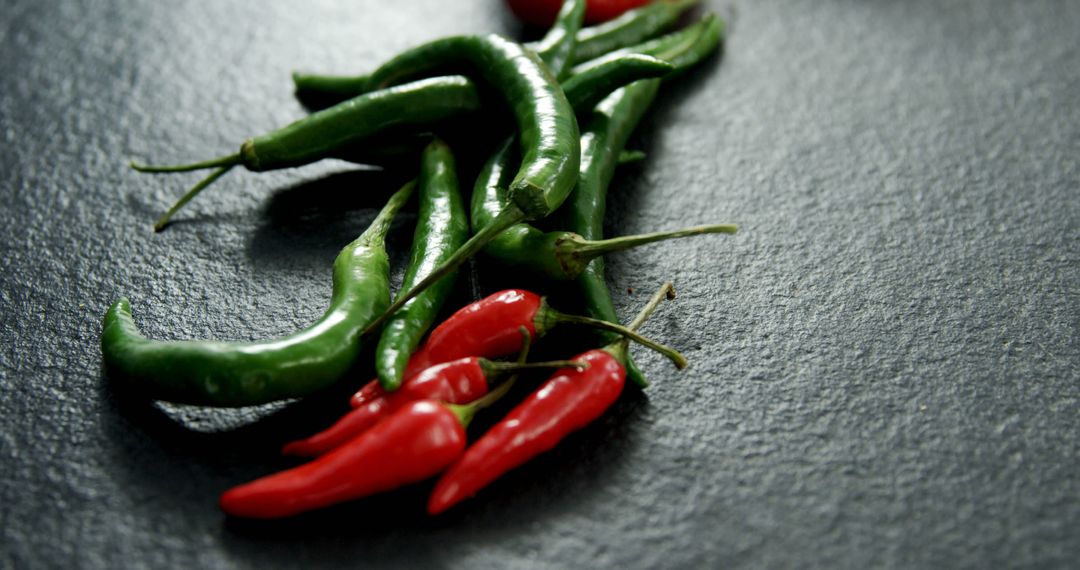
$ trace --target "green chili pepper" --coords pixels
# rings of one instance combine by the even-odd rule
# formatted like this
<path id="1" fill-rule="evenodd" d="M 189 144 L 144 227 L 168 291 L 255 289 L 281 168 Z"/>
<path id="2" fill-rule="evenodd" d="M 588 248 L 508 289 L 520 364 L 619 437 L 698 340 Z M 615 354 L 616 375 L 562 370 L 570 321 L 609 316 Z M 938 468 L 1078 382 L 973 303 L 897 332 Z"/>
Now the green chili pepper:
<path id="1" fill-rule="evenodd" d="M 238 153 L 206 161 L 176 166 L 149 166 L 132 163 L 131 167 L 144 172 L 179 172 L 211 168 L 217 169 L 178 200 L 155 224 L 155 230 L 162 230 L 172 215 L 214 181 L 235 166 L 240 165 L 257 172 L 303 165 L 341 153 L 352 153 L 376 136 L 395 129 L 425 125 L 468 111 L 480 110 L 482 103 L 475 84 L 461 77 L 443 77 L 418 81 L 359 96 L 334 107 L 312 114 L 285 127 L 245 141 Z"/>
<path id="2" fill-rule="evenodd" d="M 696 4 L 700 0 L 660 0 L 627 12 L 607 22 L 582 29 L 576 36 L 577 42 L 573 59 L 574 63 L 580 63 L 600 56 L 612 51 L 640 43 L 672 27 L 683 13 Z"/>
<path id="3" fill-rule="evenodd" d="M 430 270 L 444 261 L 467 240 L 469 233 L 466 211 L 459 189 L 453 154 L 445 143 L 437 139 L 429 144 L 422 156 L 418 198 L 419 208 L 410 261 L 401 288 L 407 291 Z M 442 305 L 453 289 L 456 272 L 452 272 L 406 304 L 385 322 L 376 351 L 375 364 L 380 383 L 386 391 L 396 390 L 401 383 L 409 359 L 421 339 L 433 322 Z"/>
<path id="4" fill-rule="evenodd" d="M 673 72 L 664 76 L 666 82 L 679 76 L 716 51 L 720 45 L 724 30 L 724 21 L 714 14 L 708 13 L 693 25 L 637 45 L 619 49 L 575 66 L 572 70 L 573 75 L 586 73 L 592 68 L 604 65 L 613 60 L 629 54 L 640 54 L 656 57 L 672 63 L 675 67 Z"/>
<path id="5" fill-rule="evenodd" d="M 576 37 L 582 25 L 587 4 L 586 0 L 568 0 L 564 1 L 552 27 L 541 40 L 531 47 L 557 78 L 561 79 L 565 76 L 570 64 L 573 60 L 576 43 Z"/>
<path id="6" fill-rule="evenodd" d="M 491 84 L 497 85 L 501 94 L 512 109 L 517 121 L 522 162 L 517 174 L 509 187 L 509 203 L 490 225 L 476 233 L 439 267 L 409 290 L 399 295 L 389 309 L 388 315 L 400 309 L 403 304 L 478 252 L 499 233 L 519 222 L 546 217 L 562 203 L 575 184 L 580 157 L 580 142 L 576 119 L 573 110 L 555 79 L 535 54 L 521 46 L 495 35 L 482 36 L 465 36 L 438 40 L 406 52 L 389 61 L 369 76 L 370 88 L 378 88 L 453 65 L 469 64 Z M 387 318 L 386 314 L 367 327 L 370 332 Z"/>
<path id="7" fill-rule="evenodd" d="M 735 227 L 729 224 L 692 227 L 670 232 L 662 232 L 595 241 L 571 232 L 543 232 L 527 224 L 517 224 L 502 233 L 485 247 L 485 253 L 506 267 L 528 271 L 552 280 L 571 280 L 579 276 L 591 260 L 605 254 L 657 241 L 710 233 L 734 233 Z M 602 110 L 593 113 L 593 120 L 598 123 L 595 129 L 583 131 L 582 146 L 591 149 L 588 156 L 584 155 L 579 174 L 578 186 L 607 187 L 625 141 L 641 116 L 625 116 L 625 128 L 622 115 L 613 117 Z M 484 167 L 474 189 L 471 208 L 473 231 L 478 232 L 491 223 L 508 201 L 504 176 L 508 172 L 507 165 L 512 164 L 513 147 L 504 145 Z M 692 34 L 679 33 L 666 41 L 664 50 L 652 45 L 650 49 L 660 55 L 681 62 L 680 70 L 693 65 L 718 45 L 719 35 L 711 32 L 719 20 L 708 18 L 693 27 Z M 591 66 L 591 70 L 599 69 L 628 56 L 623 54 L 603 64 Z M 657 85 L 640 109 L 644 112 L 655 93 Z M 570 80 L 565 84 L 568 95 L 574 90 Z M 603 212 L 601 208 L 598 223 L 602 225 Z M 631 86 L 646 82 L 638 81 Z"/>
<path id="8" fill-rule="evenodd" d="M 320 319 L 307 328 L 292 335 L 264 342 L 154 341 L 142 336 L 132 318 L 127 299 L 119 299 L 105 314 L 101 341 L 104 361 L 110 376 L 151 398 L 184 403 L 218 406 L 244 406 L 303 396 L 328 386 L 348 371 L 360 352 L 360 332 L 389 305 L 389 266 L 384 240 L 392 219 L 412 193 L 415 182 L 410 182 L 392 196 L 387 204 L 365 232 L 341 251 L 333 265 L 333 290 L 329 307 Z"/>
<path id="9" fill-rule="evenodd" d="M 522 166 L 510 189 L 510 196 L 518 212 L 508 213 L 508 218 L 533 219 L 543 218 L 559 206 L 572 189 L 579 160 L 578 128 L 572 108 L 554 78 L 535 54 L 516 43 L 493 34 L 482 36 L 460 36 L 441 39 L 406 51 L 391 59 L 369 75 L 367 90 L 373 91 L 423 76 L 463 67 L 478 75 L 498 90 L 513 112 L 520 134 Z"/>
<path id="10" fill-rule="evenodd" d="M 664 77 L 676 71 L 677 67 L 671 63 L 659 58 L 645 54 L 627 53 L 609 59 L 599 64 L 582 69 L 562 82 L 563 91 L 577 114 L 588 113 L 602 100 L 618 88 L 638 80 L 651 78 Z"/>
<path id="11" fill-rule="evenodd" d="M 698 0 L 662 0 L 628 12 L 608 22 L 595 26 L 582 28 L 574 34 L 574 46 L 570 62 L 577 64 L 600 56 L 611 51 L 640 43 L 671 27 L 686 10 L 698 3 Z M 296 96 L 309 108 L 318 109 L 335 104 L 365 92 L 369 84 L 369 75 L 349 76 L 337 76 L 303 73 L 292 73 Z M 528 45 L 532 49 L 545 54 L 552 49 L 548 47 L 560 41 L 565 42 L 564 26 L 558 25 L 537 43 Z M 569 21 L 570 15 L 565 13 L 567 9 L 565 3 L 558 22 Z M 549 66 L 554 70 L 553 62 L 548 61 Z M 566 73 L 557 73 L 560 78 Z M 567 19 L 561 18 L 565 14 Z"/>

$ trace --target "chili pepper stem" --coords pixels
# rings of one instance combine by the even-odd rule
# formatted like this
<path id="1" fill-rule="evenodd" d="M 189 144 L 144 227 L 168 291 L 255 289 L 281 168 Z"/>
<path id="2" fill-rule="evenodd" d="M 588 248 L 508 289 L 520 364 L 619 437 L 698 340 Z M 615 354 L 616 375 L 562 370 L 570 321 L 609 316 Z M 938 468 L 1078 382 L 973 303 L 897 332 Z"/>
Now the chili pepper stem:
<path id="1" fill-rule="evenodd" d="M 630 328 L 606 321 L 580 315 L 569 314 L 556 311 L 547 306 L 545 301 L 545 308 L 539 322 L 536 324 L 537 328 L 549 328 L 557 323 L 584 325 L 612 332 L 620 335 L 627 341 L 631 340 L 656 351 L 662 354 L 674 363 L 678 369 L 686 368 L 687 362 L 684 356 L 676 350 L 651 340 L 637 333 Z"/>
<path id="2" fill-rule="evenodd" d="M 242 163 L 242 158 L 240 152 L 228 155 L 203 161 L 193 163 L 177 165 L 147 165 L 141 164 L 133 160 L 129 162 L 130 167 L 137 171 L 147 173 L 168 173 L 185 172 L 212 168 L 238 165 Z"/>
<path id="3" fill-rule="evenodd" d="M 624 250 L 655 242 L 700 235 L 721 233 L 736 234 L 737 226 L 733 224 L 715 224 L 690 227 L 672 231 L 656 232 L 598 240 L 587 240 L 577 234 L 571 233 L 559 238 L 555 244 L 556 256 L 568 274 L 575 276 L 581 273 L 592 259 L 610 253 Z"/>
<path id="4" fill-rule="evenodd" d="M 664 299 L 673 300 L 676 295 L 672 282 L 665 282 L 650 299 L 645 306 L 628 326 L 629 330 L 636 331 L 651 315 Z M 607 346 L 603 349 L 621 362 L 626 362 L 628 355 L 628 343 L 629 337 L 625 337 Z M 683 369 L 687 364 L 685 358 L 679 353 L 675 352 L 682 360 L 681 366 L 679 362 L 675 362 L 677 369 Z"/>
<path id="5" fill-rule="evenodd" d="M 174 214 L 203 190 L 234 167 L 235 165 L 230 164 L 220 167 L 193 187 L 171 206 L 154 224 L 154 232 L 160 232 L 165 228 Z"/>
<path id="6" fill-rule="evenodd" d="M 389 317 L 395 313 L 410 300 L 479 252 L 493 239 L 499 234 L 514 225 L 525 220 L 526 216 L 522 210 L 515 206 L 509 204 L 490 224 L 476 233 L 440 265 L 408 291 L 399 294 L 391 306 L 365 329 L 362 334 L 366 335 L 378 329 Z"/>
<path id="7" fill-rule="evenodd" d="M 442 404 L 455 414 L 463 427 L 468 427 L 468 426 L 478 410 L 489 407 L 506 394 L 514 384 L 514 379 L 503 383 L 497 388 L 486 395 L 468 404 L 461 405 L 444 403 Z"/>
<path id="8" fill-rule="evenodd" d="M 648 155 L 644 152 L 639 150 L 625 150 L 619 153 L 617 160 L 617 165 L 626 165 L 642 161 L 646 159 Z"/>
<path id="9" fill-rule="evenodd" d="M 632 330 L 637 330 L 651 315 L 659 305 L 663 299 L 672 300 L 676 299 L 676 292 L 671 282 L 665 282 L 650 299 L 645 306 L 628 326 Z"/>
<path id="10" fill-rule="evenodd" d="M 512 373 L 526 370 L 560 368 L 588 368 L 588 363 L 582 361 L 566 360 L 561 360 L 527 363 L 514 363 L 492 361 L 485 359 L 481 359 L 480 364 L 487 376 L 497 376 L 501 374 Z"/>

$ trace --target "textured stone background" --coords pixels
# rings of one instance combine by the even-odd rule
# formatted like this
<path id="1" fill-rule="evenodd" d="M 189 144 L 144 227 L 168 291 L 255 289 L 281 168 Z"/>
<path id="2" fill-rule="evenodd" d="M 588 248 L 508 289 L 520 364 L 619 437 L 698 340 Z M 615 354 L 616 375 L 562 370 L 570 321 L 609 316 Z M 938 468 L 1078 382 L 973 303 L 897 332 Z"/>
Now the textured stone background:
<path id="1" fill-rule="evenodd" d="M 1080 3 L 1064 1 L 739 1 L 725 55 L 667 91 L 634 140 L 650 157 L 617 177 L 610 201 L 610 232 L 631 233 L 715 221 L 738 221 L 741 233 L 656 246 L 610 258 L 609 276 L 623 314 L 631 315 L 660 281 L 673 278 L 682 295 L 649 322 L 646 332 L 685 351 L 693 366 L 681 374 L 650 353 L 636 352 L 655 385 L 642 394 L 629 394 L 609 416 L 459 510 L 433 521 L 421 515 L 427 484 L 273 526 L 224 520 L 215 498 L 226 487 L 290 464 L 274 455 L 279 443 L 321 426 L 340 409 L 340 394 L 286 407 L 217 411 L 129 402 L 113 391 L 100 370 L 99 320 L 111 300 L 127 294 L 146 333 L 159 338 L 263 338 L 300 328 L 320 314 L 329 295 L 329 265 L 338 249 L 364 227 L 385 195 L 379 177 L 329 163 L 267 175 L 233 173 L 185 210 L 169 230 L 154 236 L 149 224 L 195 177 L 138 175 L 125 166 L 129 158 L 183 161 L 232 151 L 240 140 L 302 116 L 289 87 L 293 69 L 345 72 L 367 69 L 402 49 L 442 35 L 483 31 L 522 32 L 497 2 L 152 2 L 15 0 L 0 13 L 0 208 L 2 333 L 0 346 L 0 567 L 113 567 L 741 567 L 908 568 L 1063 567 L 1080 557 L 1078 459 L 1080 376 Z M 411 233 L 406 215 L 390 241 L 400 261 Z"/>

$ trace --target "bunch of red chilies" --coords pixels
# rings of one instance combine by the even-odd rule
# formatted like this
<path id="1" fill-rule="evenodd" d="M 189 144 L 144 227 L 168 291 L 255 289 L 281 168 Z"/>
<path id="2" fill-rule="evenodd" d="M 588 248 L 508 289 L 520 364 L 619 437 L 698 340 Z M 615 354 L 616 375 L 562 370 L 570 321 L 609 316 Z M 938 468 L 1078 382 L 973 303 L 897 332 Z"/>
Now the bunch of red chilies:
<path id="1" fill-rule="evenodd" d="M 433 330 L 425 344 L 411 356 L 406 382 L 396 391 L 388 393 L 374 379 L 352 395 L 352 410 L 327 430 L 283 447 L 283 454 L 316 457 L 313 461 L 233 488 L 221 495 L 220 506 L 229 515 L 251 518 L 279 518 L 378 493 L 427 479 L 442 473 L 428 501 L 428 513 L 437 515 L 473 495 L 503 474 L 555 446 L 562 438 L 594 421 L 618 399 L 626 380 L 627 338 L 576 356 L 467 449 L 465 429 L 477 409 L 487 406 L 507 392 L 513 379 L 490 388 L 500 366 L 485 359 L 527 352 L 530 340 L 546 333 L 552 318 L 544 313 L 549 310 L 541 297 L 525 290 L 503 290 L 462 308 Z M 666 282 L 641 312 L 631 328 L 636 328 L 665 297 L 674 298 L 673 286 Z"/>

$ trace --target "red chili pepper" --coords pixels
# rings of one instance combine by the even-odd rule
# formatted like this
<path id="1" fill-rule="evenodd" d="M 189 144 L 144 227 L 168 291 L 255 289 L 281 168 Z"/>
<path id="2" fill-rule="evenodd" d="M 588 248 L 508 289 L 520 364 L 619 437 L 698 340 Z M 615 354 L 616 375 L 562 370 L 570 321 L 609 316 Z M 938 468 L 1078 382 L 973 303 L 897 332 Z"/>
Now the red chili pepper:
<path id="1" fill-rule="evenodd" d="M 280 518 L 393 489 L 429 478 L 439 473 L 461 455 L 466 445 L 465 429 L 477 410 L 488 406 L 507 392 L 514 382 L 508 381 L 486 396 L 467 405 L 446 404 L 428 400 L 409 402 L 368 431 L 334 450 L 306 464 L 255 480 L 228 490 L 221 495 L 219 505 L 229 515 L 251 518 Z"/>
<path id="2" fill-rule="evenodd" d="M 563 313 L 552 309 L 541 296 L 524 290 L 512 289 L 498 292 L 462 308 L 433 330 L 426 341 L 412 356 L 405 373 L 406 384 L 409 378 L 434 365 L 470 356 L 493 358 L 514 354 L 522 349 L 520 327 L 525 327 L 533 339 L 540 337 L 559 324 L 581 324 L 608 330 L 628 337 L 647 346 L 657 348 L 655 343 L 619 325 L 582 316 Z M 351 397 L 351 406 L 358 407 L 386 395 L 374 379 Z"/>
<path id="3" fill-rule="evenodd" d="M 438 481 L 428 503 L 428 512 L 433 515 L 440 513 L 472 495 L 508 471 L 551 448 L 568 435 L 595 420 L 616 401 L 625 383 L 626 338 L 601 349 L 590 350 L 574 358 L 590 364 L 587 369 L 561 369 L 468 449 L 465 453 Z M 665 295 L 670 295 L 670 284 L 666 284 L 637 318 L 631 328 L 641 324 Z"/>
<path id="4" fill-rule="evenodd" d="M 507 0 L 507 4 L 517 17 L 524 22 L 538 26 L 549 26 L 553 23 L 562 4 L 562 0 Z M 629 10 L 648 3 L 652 0 L 588 0 L 585 15 L 585 22 L 591 24 L 609 20 Z"/>
<path id="5" fill-rule="evenodd" d="M 468 357 L 433 366 L 408 379 L 399 390 L 382 397 L 371 400 L 360 407 L 350 411 L 329 428 L 308 438 L 287 444 L 281 452 L 287 455 L 310 456 L 321 455 L 344 444 L 377 423 L 380 419 L 415 401 L 427 399 L 452 404 L 468 404 L 488 394 L 489 384 L 499 376 L 525 369 L 573 366 L 573 361 L 559 361 L 522 364 L 493 362 L 480 357 Z"/>

